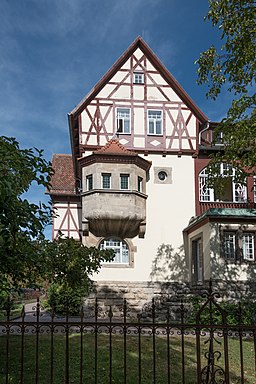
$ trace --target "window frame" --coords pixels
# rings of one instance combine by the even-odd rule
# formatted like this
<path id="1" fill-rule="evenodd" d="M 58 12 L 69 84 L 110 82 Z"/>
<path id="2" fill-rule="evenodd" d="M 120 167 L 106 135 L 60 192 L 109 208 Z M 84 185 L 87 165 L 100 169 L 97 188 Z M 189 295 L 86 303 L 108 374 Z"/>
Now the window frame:
<path id="1" fill-rule="evenodd" d="M 99 249 L 102 250 L 109 250 L 111 249 L 118 252 L 119 250 L 119 259 L 113 260 L 108 262 L 104 262 L 107 264 L 105 265 L 113 266 L 117 265 L 122 266 L 129 266 L 130 264 L 130 257 L 131 251 L 130 251 L 128 243 L 123 239 L 116 237 L 109 237 L 101 240 L 99 244 Z M 119 241 L 119 245 L 112 244 L 114 243 L 118 243 Z M 108 243 L 110 244 L 105 244 Z"/>
<path id="2" fill-rule="evenodd" d="M 139 71 L 134 71 L 133 74 L 133 84 L 142 85 L 144 84 L 144 73 Z M 140 80 L 141 78 L 141 82 Z"/>
<path id="3" fill-rule="evenodd" d="M 87 175 L 86 178 L 86 190 L 89 191 L 93 189 L 93 174 L 89 174 L 91 175 Z"/>
<path id="4" fill-rule="evenodd" d="M 222 245 L 223 253 L 225 260 L 233 262 L 237 260 L 236 253 L 237 249 L 236 232 L 234 231 L 225 231 L 223 232 Z M 232 235 L 232 253 L 230 250 L 230 246 L 229 245 L 226 249 L 226 241 L 225 241 L 229 236 L 228 243 L 229 244 L 231 243 L 230 241 Z M 228 253 L 226 252 L 228 251 Z M 228 250 L 227 249 L 228 247 Z"/>
<path id="5" fill-rule="evenodd" d="M 147 134 L 151 136 L 162 136 L 163 134 L 163 111 L 158 109 L 148 109 L 147 112 Z M 157 113 L 160 113 L 161 118 L 159 119 L 156 117 L 149 117 L 151 112 L 153 116 L 154 112 L 157 117 Z M 161 133 L 157 133 L 157 122 L 159 122 L 160 120 L 160 123 Z M 150 123 L 153 123 L 153 132 L 150 132 Z"/>
<path id="6" fill-rule="evenodd" d="M 138 176 L 137 179 L 137 188 L 138 192 L 144 193 L 143 192 L 143 178 L 140 176 Z"/>
<path id="7" fill-rule="evenodd" d="M 111 189 L 111 173 L 104 172 L 106 173 L 101 173 L 101 185 L 102 189 Z M 108 178 L 108 183 L 106 187 L 104 184 L 106 179 L 104 178 Z"/>
<path id="8" fill-rule="evenodd" d="M 242 234 L 240 230 L 225 230 L 222 234 L 221 242 L 222 254 L 226 262 L 234 263 L 239 261 L 243 263 L 250 262 L 255 262 L 256 249 L 255 235 L 255 231 L 243 231 Z M 233 236 L 233 255 L 229 256 L 225 249 L 225 236 Z M 246 243 L 245 240 L 247 238 L 251 239 Z M 244 252 L 246 248 L 246 253 Z"/>
<path id="9" fill-rule="evenodd" d="M 198 176 L 199 200 L 199 202 L 224 202 L 229 203 L 227 202 L 243 203 L 247 202 L 247 186 L 242 184 L 238 184 L 234 182 L 235 170 L 233 167 L 230 177 L 228 174 L 228 169 L 229 165 L 225 163 L 220 163 L 220 174 L 223 176 L 232 179 L 230 180 L 231 186 L 230 184 L 231 192 L 232 196 L 230 200 L 222 199 L 215 196 L 215 192 L 214 188 L 206 187 L 208 176 L 207 167 L 203 168 L 200 172 Z"/>
<path id="10" fill-rule="evenodd" d="M 118 134 L 131 134 L 131 110 L 130 108 L 122 107 L 117 107 L 116 110 L 116 130 Z M 122 116 L 118 114 L 122 112 L 120 111 L 126 111 L 124 110 L 129 111 L 129 117 L 125 116 L 126 115 Z M 129 128 L 128 131 L 125 131 L 125 125 L 128 121 Z M 120 125 L 121 122 L 121 127 Z"/>
<path id="11" fill-rule="evenodd" d="M 120 190 L 129 190 L 130 184 L 130 175 L 128 174 L 122 174 L 124 173 L 120 174 Z M 124 182 L 126 186 L 127 184 L 127 188 L 122 187 L 124 186 Z"/>
<path id="12" fill-rule="evenodd" d="M 255 233 L 251 232 L 244 232 L 242 236 L 242 250 L 243 260 L 251 262 L 255 261 Z M 251 253 L 252 257 L 248 257 L 247 253 L 246 255 L 245 252 L 244 246 L 245 244 L 245 237 L 249 238 L 250 236 L 251 240 Z M 249 252 L 250 254 L 250 249 Z M 247 250 L 248 252 L 248 249 Z"/>

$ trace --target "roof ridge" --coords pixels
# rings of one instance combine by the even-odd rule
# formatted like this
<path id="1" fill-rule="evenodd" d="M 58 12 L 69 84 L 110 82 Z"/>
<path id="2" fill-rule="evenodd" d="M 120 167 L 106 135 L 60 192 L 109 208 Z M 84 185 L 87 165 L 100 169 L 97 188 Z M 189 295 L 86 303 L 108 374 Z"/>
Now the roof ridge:
<path id="1" fill-rule="evenodd" d="M 126 148 L 120 143 L 118 139 L 114 138 L 113 138 L 107 142 L 104 146 L 97 150 L 92 153 L 95 154 L 114 154 L 123 155 L 136 156 L 138 155 L 134 152 Z"/>

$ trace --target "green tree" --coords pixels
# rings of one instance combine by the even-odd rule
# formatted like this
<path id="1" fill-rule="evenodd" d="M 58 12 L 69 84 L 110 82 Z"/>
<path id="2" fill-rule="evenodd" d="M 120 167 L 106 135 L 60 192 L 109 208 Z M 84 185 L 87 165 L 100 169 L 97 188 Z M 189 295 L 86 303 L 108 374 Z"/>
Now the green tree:
<path id="1" fill-rule="evenodd" d="M 6 290 L 33 281 L 40 270 L 40 265 L 38 255 L 40 251 L 40 238 L 42 238 L 45 227 L 51 220 L 51 210 L 49 205 L 43 204 L 35 204 L 31 203 L 24 197 L 24 193 L 28 191 L 32 183 L 46 187 L 48 186 L 52 172 L 51 164 L 43 158 L 43 151 L 36 149 L 21 149 L 18 143 L 15 139 L 2 136 L 0 139 L 0 267 L 0 290 Z"/>
<path id="2" fill-rule="evenodd" d="M 256 65 L 255 56 L 256 50 L 255 46 L 256 38 L 255 15 L 255 0 L 209 0 L 209 10 L 206 17 L 220 32 L 221 47 L 219 50 L 213 45 L 207 50 L 201 54 L 197 62 L 199 66 L 198 71 L 198 84 L 208 84 L 207 96 L 215 100 L 222 90 L 230 92 L 232 96 L 232 101 L 225 117 L 215 131 L 217 136 L 221 131 L 224 137 L 223 144 L 223 150 L 212 157 L 210 164 L 210 173 L 214 179 L 219 178 L 219 172 L 218 163 L 225 161 L 229 163 L 237 169 L 236 176 L 236 180 L 242 182 L 246 175 L 255 174 L 256 154 L 256 136 L 255 121 L 256 117 L 255 108 L 255 71 Z"/>
<path id="3" fill-rule="evenodd" d="M 65 313 L 67 308 L 70 314 L 76 314 L 79 310 L 83 297 L 88 294 L 92 286 L 91 276 L 99 271 L 102 262 L 111 261 L 115 255 L 112 250 L 100 250 L 94 247 L 87 247 L 72 238 L 64 238 L 60 237 L 52 242 L 49 241 L 45 243 L 44 255 L 42 255 L 45 261 L 45 275 L 50 283 L 49 296 L 49 305 L 58 313 Z"/>
<path id="4" fill-rule="evenodd" d="M 98 271 L 102 262 L 111 260 L 113 256 L 113 251 L 102 251 L 95 248 L 88 248 L 73 239 L 64 239 L 60 237 L 57 241 L 50 242 L 44 238 L 44 228 L 52 221 L 52 210 L 49 204 L 38 204 L 30 203 L 24 195 L 34 183 L 48 189 L 53 171 L 51 164 L 44 159 L 42 150 L 34 149 L 21 149 L 16 139 L 2 136 L 0 140 L 0 294 L 4 295 L 14 288 L 22 287 L 34 284 L 41 284 L 45 278 L 49 280 L 63 297 L 62 302 L 67 296 L 65 292 L 74 297 L 75 292 L 80 301 L 82 296 L 89 291 L 91 284 L 90 276 Z"/>

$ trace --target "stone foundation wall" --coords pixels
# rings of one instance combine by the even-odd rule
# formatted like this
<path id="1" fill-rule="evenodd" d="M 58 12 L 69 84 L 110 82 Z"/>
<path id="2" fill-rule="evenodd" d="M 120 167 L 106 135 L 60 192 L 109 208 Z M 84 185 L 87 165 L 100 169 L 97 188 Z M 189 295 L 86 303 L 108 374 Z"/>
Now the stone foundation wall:
<path id="1" fill-rule="evenodd" d="M 169 305 L 175 313 L 175 307 L 179 307 L 182 299 L 187 304 L 193 295 L 200 295 L 208 290 L 209 286 L 209 282 L 199 285 L 193 285 L 190 283 L 172 282 L 168 283 L 154 282 L 123 282 L 106 282 L 94 283 L 94 287 L 92 292 L 88 298 L 86 298 L 84 303 L 86 308 L 94 308 L 96 297 L 101 308 L 108 308 L 110 305 L 115 312 L 121 309 L 125 298 L 130 313 L 137 314 L 145 310 L 152 302 L 154 296 L 158 310 L 162 306 Z M 213 281 L 212 286 L 213 292 L 218 292 L 221 300 L 230 301 L 249 300 L 256 301 L 256 282 L 233 282 Z"/>

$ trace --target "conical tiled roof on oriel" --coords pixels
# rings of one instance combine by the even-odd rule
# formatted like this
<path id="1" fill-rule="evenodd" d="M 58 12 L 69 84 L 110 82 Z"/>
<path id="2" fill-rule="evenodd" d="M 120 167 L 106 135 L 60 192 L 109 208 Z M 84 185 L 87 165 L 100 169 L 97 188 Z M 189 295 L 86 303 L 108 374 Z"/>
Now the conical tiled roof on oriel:
<path id="1" fill-rule="evenodd" d="M 93 154 L 115 155 L 132 156 L 136 156 L 138 155 L 134 152 L 125 148 L 117 139 L 112 139 L 106 143 L 105 146 L 104 146 L 98 150 L 93 152 Z"/>

